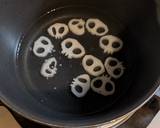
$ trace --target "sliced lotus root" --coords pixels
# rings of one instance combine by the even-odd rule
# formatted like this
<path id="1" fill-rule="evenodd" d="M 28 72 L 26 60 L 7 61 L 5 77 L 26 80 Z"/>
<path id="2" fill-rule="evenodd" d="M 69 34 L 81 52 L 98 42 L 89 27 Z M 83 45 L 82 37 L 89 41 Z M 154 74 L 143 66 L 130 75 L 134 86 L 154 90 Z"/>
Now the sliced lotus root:
<path id="1" fill-rule="evenodd" d="M 104 73 L 105 71 L 104 65 L 103 64 L 100 59 L 97 58 L 92 55 L 88 55 L 84 56 L 84 57 L 82 61 L 83 68 L 84 68 L 86 72 L 93 76 L 98 76 Z"/>
<path id="2" fill-rule="evenodd" d="M 51 77 L 55 77 L 54 76 L 57 72 L 57 61 L 55 57 L 51 57 L 53 58 L 46 59 L 44 63 L 42 64 L 41 71 L 40 72 L 42 76 L 47 78 L 47 79 Z"/>
<path id="3" fill-rule="evenodd" d="M 86 28 L 88 31 L 89 32 L 93 35 L 100 36 L 104 36 L 106 33 L 107 35 L 107 33 L 109 30 L 107 26 L 108 25 L 106 25 L 100 20 L 95 18 L 91 18 L 87 20 L 86 24 Z"/>
<path id="4" fill-rule="evenodd" d="M 88 74 L 83 74 L 81 75 L 80 75 L 73 79 L 73 81 L 71 85 L 69 86 L 71 86 L 71 90 L 72 92 L 75 96 L 81 98 L 79 97 L 84 97 L 87 93 L 90 88 L 90 78 Z"/>
<path id="5" fill-rule="evenodd" d="M 64 36 L 68 34 L 69 30 L 67 25 L 63 23 L 56 23 L 52 25 L 48 28 L 48 31 L 49 35 L 57 39 L 61 39 L 65 37 Z"/>
<path id="6" fill-rule="evenodd" d="M 111 81 L 110 77 L 106 76 L 102 75 L 104 76 L 100 76 L 95 78 L 91 81 L 91 89 L 95 92 L 104 96 L 112 95 L 115 91 L 115 85 L 113 81 Z"/>
<path id="7" fill-rule="evenodd" d="M 123 44 L 122 39 L 121 41 L 118 37 L 111 35 L 106 35 L 108 36 L 104 36 L 100 38 L 99 45 L 104 51 L 104 53 L 112 54 L 121 50 L 123 46 Z"/>
<path id="8" fill-rule="evenodd" d="M 85 34 L 85 21 L 82 19 L 71 19 L 68 24 L 70 31 L 76 35 L 80 36 Z"/>
<path id="9" fill-rule="evenodd" d="M 33 49 L 33 53 L 38 57 L 45 57 L 50 53 L 52 52 L 54 47 L 51 42 L 47 37 L 43 36 L 39 37 L 34 43 Z"/>
<path id="10" fill-rule="evenodd" d="M 61 53 L 68 57 L 70 59 L 75 58 L 75 59 L 83 57 L 85 54 L 85 50 L 83 46 L 82 46 L 78 40 L 72 38 L 68 38 L 64 40 L 64 42 L 63 40 L 61 44 L 62 52 Z"/>
<path id="11" fill-rule="evenodd" d="M 117 59 L 112 57 L 108 57 L 105 61 L 105 64 L 104 64 L 107 71 L 110 76 L 116 79 L 121 77 L 123 75 L 124 71 L 125 68 L 123 67 L 122 62 L 121 62 Z"/>

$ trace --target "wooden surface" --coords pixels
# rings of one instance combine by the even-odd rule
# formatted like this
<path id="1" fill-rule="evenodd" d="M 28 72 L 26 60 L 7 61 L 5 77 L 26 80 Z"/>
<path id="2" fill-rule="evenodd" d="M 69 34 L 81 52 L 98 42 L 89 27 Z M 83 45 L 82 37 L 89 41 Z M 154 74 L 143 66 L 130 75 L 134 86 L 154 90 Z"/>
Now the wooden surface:
<path id="1" fill-rule="evenodd" d="M 21 127 L 14 118 L 11 113 L 10 113 L 6 107 L 2 106 L 0 106 L 0 128 L 21 128 Z"/>
<path id="2" fill-rule="evenodd" d="M 146 105 L 145 105 L 140 109 L 126 122 L 117 128 L 146 128 L 152 120 L 156 114 L 160 109 L 160 99 L 157 97 L 152 98 Z M 43 126 L 39 124 L 35 123 L 24 118 L 11 111 L 11 112 L 22 127 L 23 128 L 48 128 L 50 127 Z"/>

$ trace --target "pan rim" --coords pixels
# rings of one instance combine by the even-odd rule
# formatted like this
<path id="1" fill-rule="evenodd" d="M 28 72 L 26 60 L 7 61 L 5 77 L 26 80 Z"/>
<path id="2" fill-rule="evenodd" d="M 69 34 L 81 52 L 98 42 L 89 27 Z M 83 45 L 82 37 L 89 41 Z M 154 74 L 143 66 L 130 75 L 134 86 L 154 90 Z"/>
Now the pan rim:
<path id="1" fill-rule="evenodd" d="M 122 111 L 116 115 L 115 115 L 110 118 L 112 118 L 111 120 L 107 119 L 105 115 L 103 115 L 99 118 L 97 119 L 93 119 L 96 121 L 92 122 L 90 121 L 87 122 L 87 119 L 86 120 L 87 123 L 84 123 L 81 122 L 76 124 L 77 123 L 71 123 L 73 124 L 62 122 L 48 121 L 44 118 L 35 117 L 37 116 L 35 115 L 31 115 L 33 114 L 29 113 L 22 108 L 18 107 L 18 105 L 13 104 L 12 101 L 7 100 L 7 98 L 1 91 L 0 94 L 0 98 L 1 100 L 6 106 L 20 115 L 25 118 L 38 123 L 41 124 L 53 127 L 53 126 L 60 127 L 86 127 L 90 125 L 93 126 L 97 126 L 104 125 L 112 120 L 115 120 L 124 115 L 128 113 L 130 113 L 137 110 L 141 107 L 148 101 L 149 101 L 158 89 L 159 87 L 158 83 L 157 85 L 153 85 L 153 87 L 149 90 L 147 94 L 145 94 L 139 99 L 133 105 Z"/>
<path id="2" fill-rule="evenodd" d="M 23 109 L 15 105 L 9 101 L 7 99 L 1 92 L 0 97 L 0 99 L 7 107 L 23 117 L 27 119 L 36 123 L 37 123 L 48 126 L 53 127 L 82 127 L 95 126 L 95 127 L 104 125 L 112 121 L 113 120 L 117 120 L 121 117 L 128 114 L 136 111 L 140 108 L 152 98 L 156 92 L 160 87 L 160 85 L 158 84 L 157 84 L 144 96 L 131 106 L 125 107 L 127 108 L 116 115 L 113 116 L 109 119 L 105 118 L 105 115 L 100 116 L 101 118 L 94 119 L 94 122 L 93 122 L 86 120 L 85 123 L 79 122 L 80 123 L 74 122 L 71 125 L 70 121 L 69 123 L 65 122 L 63 122 L 47 121 L 46 119 L 38 117 L 38 116 L 31 114 Z M 144 102 L 141 102 L 142 101 Z"/>

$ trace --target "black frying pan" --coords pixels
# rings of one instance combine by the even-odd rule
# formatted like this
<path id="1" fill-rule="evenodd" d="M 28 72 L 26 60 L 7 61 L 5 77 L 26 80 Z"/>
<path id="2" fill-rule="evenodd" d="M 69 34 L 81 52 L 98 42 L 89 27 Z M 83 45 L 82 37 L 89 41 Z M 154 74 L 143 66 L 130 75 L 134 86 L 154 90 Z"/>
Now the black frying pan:
<path id="1" fill-rule="evenodd" d="M 15 111 L 27 118 L 51 126 L 87 126 L 99 124 L 112 120 L 125 114 L 135 109 L 149 98 L 155 91 L 159 85 L 158 79 L 160 72 L 160 61 L 159 56 L 160 50 L 160 31 L 157 18 L 157 14 L 156 3 L 151 0 L 123 0 L 115 1 L 117 0 L 107 1 L 103 0 L 99 1 L 83 0 L 79 1 L 69 0 L 47 0 L 49 1 L 41 0 L 11 0 L 0 0 L 0 75 L 0 93 L 1 99 L 4 103 Z M 62 40 L 56 40 L 47 34 L 46 29 L 52 24 L 56 22 L 62 22 L 67 23 L 70 19 L 75 17 L 85 19 L 92 17 L 98 18 L 108 25 L 110 30 L 108 34 L 112 34 L 121 38 L 124 42 L 124 46 L 121 52 L 114 54 L 113 56 L 124 62 L 126 69 L 123 77 L 118 80 L 114 80 L 116 84 L 116 91 L 114 95 L 106 97 L 101 96 L 91 91 L 83 98 L 79 99 L 74 96 L 70 91 L 69 82 L 70 84 L 73 78 L 85 72 L 81 65 L 81 59 L 73 60 L 69 60 L 60 53 L 60 44 Z M 53 78 L 47 80 L 40 75 L 39 71 L 44 60 L 33 55 L 33 52 L 29 49 L 33 46 L 33 42 L 41 35 L 45 35 L 51 39 L 57 51 L 53 54 L 46 57 L 54 56 L 57 58 L 59 63 L 62 63 L 62 67 L 58 67 L 59 70 L 57 75 Z M 94 37 L 87 33 L 83 37 L 78 37 L 70 33 L 64 38 L 73 37 L 81 41 L 86 49 L 86 53 L 94 55 L 104 61 L 109 55 L 103 54 L 97 43 L 98 37 Z"/>

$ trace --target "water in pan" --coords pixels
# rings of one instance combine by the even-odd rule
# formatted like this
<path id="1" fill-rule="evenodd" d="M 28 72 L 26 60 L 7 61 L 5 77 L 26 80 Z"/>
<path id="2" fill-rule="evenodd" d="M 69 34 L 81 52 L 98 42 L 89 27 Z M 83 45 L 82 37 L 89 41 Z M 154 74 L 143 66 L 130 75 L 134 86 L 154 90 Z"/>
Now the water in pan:
<path id="1" fill-rule="evenodd" d="M 124 26 L 116 19 L 110 15 L 101 13 L 101 12 L 95 10 L 83 8 L 64 8 L 62 9 L 56 10 L 41 17 L 32 27 L 29 32 L 25 35 L 23 39 L 20 43 L 21 44 L 17 54 L 18 56 L 19 74 L 25 83 L 25 87 L 31 95 L 43 105 L 47 108 L 56 111 L 60 111 L 64 113 L 81 114 L 89 114 L 97 112 L 106 109 L 110 108 L 127 90 L 129 86 L 132 79 L 133 73 L 133 65 L 134 60 L 133 47 L 125 35 L 126 34 Z M 61 54 L 61 43 L 63 39 L 56 39 L 50 36 L 47 32 L 48 27 L 53 24 L 59 22 L 67 24 L 71 18 L 83 18 L 85 21 L 89 18 L 97 18 L 103 21 L 110 29 L 108 34 L 115 35 L 121 38 L 124 42 L 124 47 L 120 52 L 113 54 L 113 56 L 124 62 L 125 70 L 124 76 L 118 80 L 114 80 L 116 85 L 116 90 L 114 95 L 106 97 L 97 94 L 90 90 L 87 95 L 83 98 L 79 99 L 74 96 L 71 92 L 69 86 L 74 78 L 81 74 L 86 73 L 81 63 L 82 59 L 69 59 Z M 78 36 L 69 32 L 64 39 L 70 37 L 74 38 L 80 41 L 85 48 L 87 54 L 91 54 L 102 60 L 103 63 L 107 56 L 111 56 L 106 53 L 104 55 L 103 51 L 99 46 L 99 36 L 93 36 L 89 33 L 87 31 L 84 35 Z M 40 58 L 35 56 L 32 51 L 34 41 L 42 35 L 48 37 L 52 42 L 54 46 L 55 51 L 44 58 Z M 40 70 L 44 60 L 52 56 L 56 58 L 58 63 L 57 66 L 57 74 L 52 78 L 47 79 L 40 75 Z"/>

